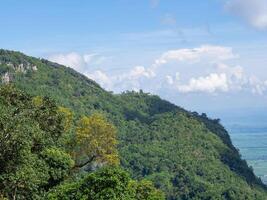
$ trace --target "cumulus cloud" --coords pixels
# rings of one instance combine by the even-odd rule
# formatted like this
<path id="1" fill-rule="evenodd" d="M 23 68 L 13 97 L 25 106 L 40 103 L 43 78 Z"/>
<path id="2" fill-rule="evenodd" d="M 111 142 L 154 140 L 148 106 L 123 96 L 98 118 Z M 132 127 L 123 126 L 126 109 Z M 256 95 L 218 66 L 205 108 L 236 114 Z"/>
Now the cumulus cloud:
<path id="1" fill-rule="evenodd" d="M 149 78 L 155 76 L 154 72 L 149 69 L 147 69 L 143 66 L 137 66 L 135 67 L 131 70 L 129 74 L 125 75 L 130 79 L 136 79 L 141 77 L 145 77 Z"/>
<path id="2" fill-rule="evenodd" d="M 239 66 L 240 65 L 234 66 L 230 66 L 226 64 L 222 63 L 217 63 L 216 65 L 216 69 L 218 73 L 224 73 L 227 75 L 228 83 L 232 90 L 242 90 L 242 89 L 247 83 L 247 76 L 244 71 L 243 67 Z"/>
<path id="3" fill-rule="evenodd" d="M 265 0 L 231 0 L 227 2 L 225 6 L 227 10 L 236 15 L 244 19 L 245 20 L 251 25 L 259 29 L 267 29 L 267 1 Z"/>
<path id="4" fill-rule="evenodd" d="M 232 67 L 226 64 L 222 63 L 216 63 L 215 66 L 218 71 L 225 72 L 235 79 L 239 79 L 239 80 L 243 78 L 244 72 L 243 68 L 240 66 L 239 65 Z"/>
<path id="5" fill-rule="evenodd" d="M 228 91 L 228 85 L 227 78 L 226 74 L 220 74 L 212 73 L 205 77 L 191 78 L 188 84 L 184 85 L 177 85 L 177 87 L 178 91 L 186 93 L 189 92 L 204 92 L 213 93 L 218 91 L 222 91 L 224 92 Z"/>

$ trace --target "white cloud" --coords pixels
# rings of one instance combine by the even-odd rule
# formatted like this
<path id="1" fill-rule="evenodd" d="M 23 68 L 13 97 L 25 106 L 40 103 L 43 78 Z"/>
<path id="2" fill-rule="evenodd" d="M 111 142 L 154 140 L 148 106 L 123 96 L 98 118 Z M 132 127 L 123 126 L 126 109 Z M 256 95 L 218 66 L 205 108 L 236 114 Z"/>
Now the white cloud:
<path id="1" fill-rule="evenodd" d="M 166 75 L 165 78 L 168 84 L 170 85 L 174 85 L 179 84 L 180 78 L 180 73 L 178 72 L 176 72 L 174 77 L 170 75 Z"/>
<path id="2" fill-rule="evenodd" d="M 127 76 L 129 79 L 136 79 L 141 77 L 145 77 L 149 78 L 155 76 L 155 75 L 151 70 L 147 69 L 146 70 L 144 66 L 137 66 L 133 68 Z"/>
<path id="3" fill-rule="evenodd" d="M 165 76 L 167 82 L 169 85 L 173 85 L 174 84 L 174 80 L 172 76 L 168 75 Z"/>
<path id="4" fill-rule="evenodd" d="M 87 73 L 91 65 L 92 66 L 99 65 L 105 61 L 108 58 L 95 53 L 89 54 L 84 54 L 84 55 L 74 52 L 70 52 L 72 53 L 61 54 L 63 53 L 59 54 L 50 55 L 48 58 L 48 60 L 70 67 L 76 70 L 81 73 Z"/>
<path id="5" fill-rule="evenodd" d="M 107 57 L 94 53 L 90 54 L 84 54 L 83 57 L 84 62 L 88 65 L 99 65 L 101 64 L 108 59 L 110 58 L 108 57 Z"/>
<path id="6" fill-rule="evenodd" d="M 53 62 L 55 62 L 66 66 L 71 67 L 80 72 L 81 72 L 85 64 L 85 60 L 84 59 L 80 54 L 73 52 L 65 54 L 57 54 L 49 56 L 48 59 L 49 60 Z"/>
<path id="7" fill-rule="evenodd" d="M 118 74 L 109 75 L 104 72 L 100 70 L 97 70 L 86 74 L 87 77 L 94 80 L 100 84 L 103 87 L 109 90 L 112 90 L 116 92 L 119 92 L 127 90 L 137 90 L 142 89 L 141 84 L 142 80 L 147 79 L 149 79 L 154 76 L 153 72 L 152 72 L 148 70 L 143 66 L 135 66 L 127 72 L 122 73 Z"/>
<path id="8" fill-rule="evenodd" d="M 170 61 L 183 62 L 197 62 L 205 60 L 203 61 L 213 62 L 222 60 L 226 60 L 238 57 L 233 53 L 232 48 L 228 47 L 216 46 L 209 45 L 205 45 L 198 48 L 186 49 L 181 49 L 168 51 L 164 53 L 163 53 L 161 57 L 155 61 L 155 65 L 160 65 L 165 64 Z"/>
<path id="9" fill-rule="evenodd" d="M 83 54 L 83 59 L 85 63 L 89 64 L 94 61 L 94 58 L 98 55 L 96 54 L 85 54 L 84 56 Z"/>
<path id="10" fill-rule="evenodd" d="M 239 65 L 235 66 L 230 66 L 226 64 L 222 63 L 218 63 L 217 62 L 216 67 L 219 72 L 223 72 L 228 74 L 231 78 L 235 79 L 240 80 L 244 78 L 244 69 L 240 66 Z"/>
<path id="11" fill-rule="evenodd" d="M 184 85 L 177 85 L 178 92 L 179 91 L 184 93 L 191 92 L 205 92 L 209 93 L 220 92 L 224 92 L 228 91 L 228 82 L 226 74 L 220 74 L 212 73 L 205 77 L 191 78 L 188 84 Z"/>
<path id="12" fill-rule="evenodd" d="M 95 81 L 101 85 L 103 87 L 110 90 L 113 86 L 113 82 L 111 78 L 105 73 L 100 70 L 97 70 L 91 73 L 86 73 L 85 75 L 89 78 Z"/>
<path id="13" fill-rule="evenodd" d="M 247 83 L 247 76 L 244 71 L 243 67 L 239 66 L 240 65 L 235 66 L 231 66 L 223 63 L 217 63 L 215 66 L 217 67 L 215 68 L 218 74 L 219 73 L 225 73 L 227 76 L 229 86 L 231 90 L 242 90 L 243 88 Z"/>
<path id="14" fill-rule="evenodd" d="M 231 0 L 226 3 L 226 9 L 235 15 L 236 15 L 244 19 L 251 25 L 259 29 L 267 29 L 267 1 L 265 0 Z"/>

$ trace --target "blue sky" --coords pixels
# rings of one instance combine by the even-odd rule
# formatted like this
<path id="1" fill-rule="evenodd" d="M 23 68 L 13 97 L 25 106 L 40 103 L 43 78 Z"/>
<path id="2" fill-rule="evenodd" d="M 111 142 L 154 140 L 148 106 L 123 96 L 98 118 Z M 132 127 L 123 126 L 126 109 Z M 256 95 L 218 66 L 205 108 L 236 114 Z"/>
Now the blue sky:
<path id="1" fill-rule="evenodd" d="M 30 0 L 20 1 L 10 0 L 1 2 L 0 23 L 1 30 L 0 47 L 5 49 L 18 50 L 33 56 L 42 57 L 70 66 L 100 83 L 104 88 L 117 92 L 142 89 L 147 92 L 156 94 L 188 109 L 212 112 L 245 108 L 267 108 L 267 0 L 261 0 L 120 0 L 91 0 L 87 1 L 77 0 L 54 0 L 38 1 Z"/>

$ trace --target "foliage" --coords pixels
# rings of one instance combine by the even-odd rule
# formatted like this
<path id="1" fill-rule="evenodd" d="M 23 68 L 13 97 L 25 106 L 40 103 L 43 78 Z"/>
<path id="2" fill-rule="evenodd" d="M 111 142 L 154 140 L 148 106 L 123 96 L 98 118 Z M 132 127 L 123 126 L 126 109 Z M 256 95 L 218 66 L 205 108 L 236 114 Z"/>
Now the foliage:
<path id="1" fill-rule="evenodd" d="M 76 157 L 80 157 L 85 156 L 87 161 L 84 163 L 92 162 L 96 162 L 100 165 L 119 165 L 119 159 L 117 150 L 116 129 L 113 125 L 106 120 L 101 114 L 94 114 L 89 117 L 83 117 L 79 122 L 76 135 L 77 141 L 76 145 L 78 150 L 77 151 Z M 85 164 L 80 165 L 84 166 Z"/>
<path id="2" fill-rule="evenodd" d="M 81 149 L 88 155 L 95 157 L 95 161 L 102 162 L 114 167 L 108 168 L 104 168 L 86 175 L 86 177 L 67 184 L 61 184 L 67 180 L 73 180 L 71 174 L 73 173 L 74 161 L 63 147 L 61 138 L 65 133 L 67 123 L 69 128 L 72 126 L 72 115 L 69 110 L 61 107 L 59 108 L 51 101 L 47 98 L 33 97 L 28 96 L 10 86 L 0 87 L 0 110 L 1 114 L 0 119 L 0 192 L 1 196 L 10 199 L 47 199 L 47 192 L 52 189 L 48 196 L 52 199 L 129 199 L 135 199 L 136 192 L 132 186 L 135 185 L 137 190 L 141 190 L 143 186 L 130 179 L 130 175 L 118 167 L 114 166 L 118 164 L 118 156 L 116 148 L 117 141 L 115 137 L 116 131 L 115 127 L 110 123 L 100 114 L 95 114 L 91 116 L 82 118 L 77 128 L 76 138 L 77 141 L 76 148 Z M 146 183 L 142 191 L 147 193 L 145 193 L 147 199 L 154 199 L 155 194 L 162 194 L 150 183 Z"/>
<path id="3" fill-rule="evenodd" d="M 164 195 L 159 190 L 155 189 L 152 183 L 148 181 L 137 182 L 132 180 L 131 179 L 128 173 L 117 167 L 110 168 L 105 167 L 93 173 L 89 174 L 84 178 L 75 182 L 70 183 L 66 183 L 60 186 L 48 194 L 48 199 L 53 200 L 77 200 L 75 199 L 94 200 L 98 199 L 101 200 L 164 200 Z"/>
<path id="4" fill-rule="evenodd" d="M 133 182 L 131 185 L 135 192 L 134 197 L 135 200 L 158 200 L 165 199 L 165 196 L 163 192 L 155 188 L 152 182 L 147 180 L 143 180 L 139 182 Z"/>
<path id="5" fill-rule="evenodd" d="M 73 163 L 71 157 L 60 148 L 58 144 L 59 139 L 63 133 L 62 130 L 62 120 L 57 112 L 57 108 L 54 103 L 45 98 L 41 105 L 36 106 L 32 102 L 31 97 L 27 96 L 11 87 L 7 86 L 0 89 L 0 177 L 0 193 L 11 199 L 33 199 L 40 198 L 48 188 L 62 181 L 72 167 Z"/>
<path id="6" fill-rule="evenodd" d="M 63 107 L 59 107 L 58 110 L 58 112 L 62 114 L 64 121 L 64 131 L 67 132 L 70 130 L 73 124 L 72 125 L 73 121 L 73 114 L 71 110 L 67 108 Z"/>
<path id="7" fill-rule="evenodd" d="M 64 178 L 68 176 L 69 169 L 73 167 L 74 166 L 74 162 L 69 154 L 57 148 L 47 148 L 42 152 L 41 156 L 50 167 L 48 171 L 48 172 L 50 176 L 49 183 L 49 187 L 52 187 L 60 183 L 64 180 Z"/>

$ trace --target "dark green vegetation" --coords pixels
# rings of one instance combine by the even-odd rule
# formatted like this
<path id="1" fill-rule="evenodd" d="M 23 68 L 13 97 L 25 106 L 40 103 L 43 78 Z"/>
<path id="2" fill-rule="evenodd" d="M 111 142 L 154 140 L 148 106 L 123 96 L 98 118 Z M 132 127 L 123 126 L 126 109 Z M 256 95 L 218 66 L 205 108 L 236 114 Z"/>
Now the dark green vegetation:
<path id="1" fill-rule="evenodd" d="M 0 194 L 11 199 L 36 199 L 44 193 L 46 189 L 57 184 L 63 180 L 74 163 L 70 156 L 60 146 L 60 139 L 63 135 L 64 128 L 62 118 L 57 111 L 57 107 L 46 98 L 41 106 L 35 106 L 30 97 L 23 94 L 8 87 L 9 88 L 1 88 L 0 93 L 0 112 L 1 114 L 0 121 Z"/>
<path id="2" fill-rule="evenodd" d="M 98 84 L 69 68 L 44 60 L 26 56 L 20 53 L 0 50 L 0 76 L 4 77 L 2 82 L 11 82 L 17 88 L 34 96 L 47 96 L 55 101 L 58 105 L 70 108 L 74 114 L 74 126 L 83 115 L 90 115 L 95 112 L 100 112 L 112 122 L 118 130 L 118 147 L 121 166 L 130 172 L 132 178 L 145 181 L 136 182 L 129 180 L 129 176 L 119 169 L 112 170 L 104 168 L 78 180 L 66 179 L 61 186 L 57 186 L 58 182 L 62 182 L 62 176 L 68 176 L 72 163 L 67 150 L 62 147 L 62 127 L 61 123 L 57 123 L 53 126 L 44 126 L 47 130 L 39 130 L 43 127 L 29 120 L 32 127 L 23 127 L 30 134 L 26 137 L 33 139 L 32 135 L 45 131 L 47 134 L 44 143 L 49 146 L 37 152 L 28 149 L 33 155 L 38 157 L 35 162 L 45 162 L 58 153 L 62 159 L 55 161 L 65 165 L 55 180 L 50 183 L 49 174 L 43 182 L 33 182 L 31 186 L 34 193 L 34 187 L 44 188 L 44 192 L 56 185 L 49 193 L 49 197 L 62 199 L 67 198 L 60 195 L 76 196 L 78 198 L 91 194 L 100 199 L 101 191 L 110 191 L 109 195 L 122 194 L 126 198 L 143 199 L 156 199 L 152 196 L 157 192 L 147 180 L 151 180 L 156 187 L 164 191 L 168 199 L 172 200 L 179 199 L 241 199 L 267 199 L 266 188 L 242 159 L 232 144 L 228 134 L 224 128 L 220 125 L 219 120 L 211 120 L 204 114 L 200 115 L 186 111 L 156 96 L 139 92 L 127 92 L 120 95 L 115 95 L 102 89 Z M 106 188 L 105 180 L 109 183 L 114 175 L 117 184 L 113 184 L 114 188 Z M 0 161 L 6 164 L 16 167 L 17 160 L 14 156 L 14 161 Z M 134 196 L 138 190 L 137 194 L 146 194 L 149 190 L 151 198 L 140 197 Z M 49 163 L 44 165 L 50 174 L 58 168 L 50 168 Z M 99 181 L 104 188 L 100 190 L 93 185 Z M 6 121 L 16 122 L 12 115 Z M 122 188 L 131 186 L 134 191 Z M 5 120 L 5 116 L 1 113 L 1 120 Z M 31 113 L 36 108 L 28 108 Z M 27 179 L 35 180 L 24 174 Z M 48 148 L 45 155 L 42 151 Z M 52 132 L 55 131 L 57 139 L 52 138 L 56 136 Z M 8 113 L 4 108 L 1 112 Z M 70 132 L 76 133 L 72 128 Z M 22 163 L 25 157 L 21 157 Z M 44 183 L 50 186 L 44 187 Z M 0 190 L 4 190 L 2 184 Z M 60 120 L 50 120 L 59 122 Z M 24 120 L 23 116 L 20 120 Z"/>
<path id="3" fill-rule="evenodd" d="M 96 170 L 84 170 L 75 164 L 76 159 L 73 155 L 76 151 L 69 148 L 76 146 L 70 144 L 70 138 L 72 138 L 72 129 L 67 130 L 68 126 L 68 118 L 64 112 L 56 106 L 56 104 L 47 98 L 33 98 L 9 86 L 0 88 L 0 195 L 0 199 L 47 199 L 60 200 L 64 199 L 68 200 L 83 199 L 93 200 L 100 199 L 107 200 L 111 199 L 118 200 L 132 200 L 139 199 L 164 200 L 164 194 L 155 188 L 152 182 L 144 180 L 140 182 L 134 181 L 130 178 L 129 174 L 114 164 L 110 165 L 108 163 L 102 168 L 96 168 Z M 97 117 L 91 119 L 97 119 L 104 127 L 106 122 Z M 95 123 L 92 123 L 92 127 L 96 128 Z M 98 136 L 98 130 L 94 131 Z M 90 156 L 94 155 L 91 152 Z M 100 157 L 100 154 L 95 155 Z"/>
<path id="4" fill-rule="evenodd" d="M 164 194 L 158 190 L 156 190 L 151 182 L 145 180 L 138 182 L 132 181 L 127 173 L 119 168 L 103 168 L 95 172 L 90 174 L 86 177 L 77 182 L 72 182 L 64 184 L 57 188 L 53 191 L 48 194 L 48 199 L 70 199 L 72 200 L 89 199 L 95 200 L 99 199 L 103 199 L 110 200 L 108 199 L 133 200 L 164 200 Z"/>

